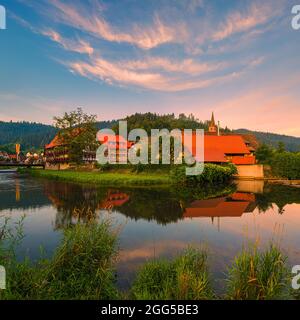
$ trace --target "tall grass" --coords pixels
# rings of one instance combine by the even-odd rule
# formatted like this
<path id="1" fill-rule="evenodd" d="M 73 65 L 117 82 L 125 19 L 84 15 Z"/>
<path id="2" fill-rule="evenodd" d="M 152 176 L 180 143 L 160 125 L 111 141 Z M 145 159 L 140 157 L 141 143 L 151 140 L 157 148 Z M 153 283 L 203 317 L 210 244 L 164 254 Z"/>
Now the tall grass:
<path id="1" fill-rule="evenodd" d="M 207 253 L 191 248 L 171 262 L 164 260 L 152 261 L 145 264 L 139 272 L 133 285 L 131 293 L 133 299 L 137 299 L 141 300 L 145 299 L 156 300 L 180 300 L 191 299 L 198 300 L 209 299 L 213 297 L 213 293 L 211 287 L 209 279 L 209 274 L 207 264 Z"/>
<path id="2" fill-rule="evenodd" d="M 286 265 L 287 258 L 283 255 L 279 249 L 272 245 L 264 252 L 260 252 L 255 248 L 245 250 L 236 257 L 233 264 L 229 269 L 227 281 L 227 293 L 226 298 L 236 300 L 255 300 L 278 299 L 287 298 L 287 289 L 289 286 L 289 282 L 288 271 Z"/>
<path id="3" fill-rule="evenodd" d="M 112 231 L 108 222 L 101 222 L 98 224 L 93 223 L 86 225 L 79 224 L 65 231 L 63 241 L 51 260 L 41 259 L 37 264 L 32 265 L 26 260 L 20 263 L 15 261 L 10 264 L 7 270 L 7 289 L 0 293 L 2 299 L 90 299 L 114 299 L 118 297 L 118 293 L 115 284 L 114 258 L 116 254 L 116 234 Z"/>

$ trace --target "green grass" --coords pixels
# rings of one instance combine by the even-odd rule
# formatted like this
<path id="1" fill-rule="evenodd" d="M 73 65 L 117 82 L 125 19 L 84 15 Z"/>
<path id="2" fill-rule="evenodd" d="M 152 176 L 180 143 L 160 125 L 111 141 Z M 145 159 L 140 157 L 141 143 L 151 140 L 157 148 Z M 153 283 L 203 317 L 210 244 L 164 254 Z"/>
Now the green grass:
<path id="1" fill-rule="evenodd" d="M 209 279 L 209 274 L 207 264 L 207 256 L 205 252 L 190 248 L 183 254 L 179 256 L 173 261 L 159 260 L 149 262 L 144 265 L 139 272 L 133 285 L 131 293 L 133 299 L 144 300 L 144 299 L 157 300 L 183 300 L 188 299 L 201 300 L 213 298 L 213 295 Z"/>
<path id="2" fill-rule="evenodd" d="M 23 300 L 32 299 L 36 300 L 79 299 L 97 300 L 102 299 L 115 299 L 119 296 L 115 284 L 114 258 L 116 257 L 116 247 L 117 235 L 112 231 L 108 222 L 101 222 L 98 224 L 78 225 L 65 231 L 63 239 L 52 259 L 42 259 L 37 263 L 32 265 L 28 260 L 21 262 L 14 260 L 1 262 L 7 268 L 7 289 L 0 291 L 0 299 L 19 299 Z"/>
<path id="3" fill-rule="evenodd" d="M 70 171 L 63 171 L 41 170 L 25 170 L 33 176 L 42 178 L 53 179 L 72 182 L 81 183 L 97 184 L 107 186 L 134 186 L 157 185 L 165 185 L 171 183 L 168 175 L 159 174 L 141 173 L 110 173 L 92 172 Z"/>
<path id="4" fill-rule="evenodd" d="M 289 283 L 288 271 L 286 265 L 287 258 L 275 246 L 271 245 L 270 248 L 263 252 L 259 252 L 256 248 L 245 250 L 235 258 L 233 265 L 229 269 L 227 281 L 228 281 L 227 294 L 226 298 L 236 300 L 256 300 L 279 299 L 287 298 Z"/>
<path id="5" fill-rule="evenodd" d="M 128 298 L 140 300 L 200 300 L 224 298 L 234 300 L 299 299 L 299 291 L 291 291 L 291 275 L 287 267 L 286 258 L 279 249 L 272 245 L 266 250 L 261 252 L 254 247 L 242 251 L 235 259 L 229 268 L 226 276 L 227 288 L 225 296 L 217 296 L 212 289 L 212 278 L 208 268 L 206 251 L 190 248 L 172 260 L 159 259 L 150 261 L 144 264 L 137 274 L 130 291 L 121 294 L 117 289 L 116 280 L 115 264 L 117 256 L 117 232 L 112 229 L 110 222 L 106 220 L 96 223 L 78 224 L 65 230 L 60 244 L 52 258 L 48 259 L 41 258 L 37 263 L 31 263 L 28 259 L 18 262 L 14 253 L 16 247 L 23 238 L 22 229 L 23 219 L 11 229 L 6 218 L 0 226 L 0 265 L 5 266 L 7 274 L 7 290 L 0 290 L 0 300 L 59 300 L 82 299 L 91 300 Z"/>

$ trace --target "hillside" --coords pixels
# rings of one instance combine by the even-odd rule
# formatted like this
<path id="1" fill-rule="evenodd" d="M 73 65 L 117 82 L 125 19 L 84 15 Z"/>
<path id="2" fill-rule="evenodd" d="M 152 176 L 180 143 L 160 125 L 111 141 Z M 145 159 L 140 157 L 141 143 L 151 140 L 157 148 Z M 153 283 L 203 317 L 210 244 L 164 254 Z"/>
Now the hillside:
<path id="1" fill-rule="evenodd" d="M 285 146 L 288 151 L 300 151 L 300 138 L 291 136 L 277 134 L 265 132 L 253 131 L 246 129 L 237 129 L 239 130 L 234 130 L 234 132 L 244 134 L 251 134 L 255 135 L 259 142 L 267 144 L 276 148 L 279 142 L 283 142 Z"/>
<path id="2" fill-rule="evenodd" d="M 56 129 L 52 126 L 38 123 L 22 122 L 4 122 L 0 121 L 0 149 L 5 150 L 11 152 L 14 150 L 14 143 L 20 143 L 23 151 L 26 151 L 32 149 L 37 149 L 41 148 L 53 138 L 56 133 Z"/>
<path id="3" fill-rule="evenodd" d="M 36 150 L 41 149 L 52 140 L 56 133 L 57 129 L 51 125 L 47 125 L 39 123 L 29 122 L 6 122 L 0 121 L 0 150 L 9 152 L 10 153 L 15 153 L 15 144 L 20 142 L 22 151 L 26 152 L 30 150 Z M 98 128 L 109 128 L 117 122 L 115 121 L 104 121 L 96 123 Z"/>
<path id="4" fill-rule="evenodd" d="M 44 147 L 45 144 L 49 143 L 58 130 L 52 126 L 39 123 L 21 122 L 4 122 L 0 121 L 0 150 L 5 150 L 9 152 L 14 152 L 14 143 L 20 143 L 23 151 L 40 149 Z M 202 128 L 207 129 L 207 121 L 202 122 L 196 119 L 191 115 L 187 117 L 181 114 L 177 119 L 173 114 L 160 116 L 160 115 L 148 113 L 146 114 L 138 114 L 132 115 L 126 118 L 128 122 L 128 130 L 139 127 L 139 128 L 143 128 L 150 132 L 151 128 L 166 128 L 170 129 L 177 128 L 189 128 L 193 129 L 198 128 Z M 300 138 L 289 136 L 270 133 L 253 131 L 246 129 L 240 129 L 232 131 L 234 132 L 244 134 L 251 134 L 255 135 L 259 142 L 268 144 L 274 147 L 278 146 L 278 142 L 283 142 L 289 151 L 300 151 Z M 97 128 L 112 128 L 117 129 L 118 124 L 117 119 L 113 121 L 103 121 L 97 123 Z M 221 129 L 221 131 L 230 132 L 227 128 L 225 129 Z"/>

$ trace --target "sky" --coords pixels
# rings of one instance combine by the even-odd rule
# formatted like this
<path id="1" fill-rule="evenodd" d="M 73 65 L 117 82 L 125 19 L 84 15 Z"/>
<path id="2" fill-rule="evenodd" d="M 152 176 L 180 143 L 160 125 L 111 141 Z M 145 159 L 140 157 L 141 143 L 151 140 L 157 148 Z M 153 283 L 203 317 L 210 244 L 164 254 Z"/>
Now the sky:
<path id="1" fill-rule="evenodd" d="M 201 120 L 209 119 L 213 110 L 221 125 L 234 129 L 241 128 L 292 135 L 300 137 L 300 30 L 294 30 L 291 26 L 292 15 L 291 10 L 298 0 L 121 0 L 50 0 L 0 0 L 0 5 L 5 7 L 7 15 L 7 30 L 0 30 L 0 121 L 33 121 L 51 124 L 54 116 L 82 107 L 87 113 L 97 114 L 99 120 L 119 119 L 136 112 L 176 113 L 193 114 Z"/>

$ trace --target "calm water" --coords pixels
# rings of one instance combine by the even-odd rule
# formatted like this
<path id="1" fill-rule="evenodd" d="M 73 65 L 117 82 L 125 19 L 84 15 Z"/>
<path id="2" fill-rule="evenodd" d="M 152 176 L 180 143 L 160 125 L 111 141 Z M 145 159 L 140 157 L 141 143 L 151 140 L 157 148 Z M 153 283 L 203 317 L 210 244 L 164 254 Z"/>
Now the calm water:
<path id="1" fill-rule="evenodd" d="M 37 180 L 27 177 L 21 177 L 16 174 L 0 174 L 0 216 L 11 216 L 11 223 L 19 221 L 22 215 L 26 215 L 24 226 L 25 238 L 18 250 L 18 256 L 21 258 L 27 255 L 32 259 L 38 259 L 41 245 L 50 257 L 59 243 L 64 228 L 77 222 L 109 217 L 117 227 L 121 227 L 119 239 L 120 253 L 118 261 L 118 279 L 120 288 L 128 288 L 138 267 L 150 258 L 165 257 L 172 257 L 190 245 L 209 248 L 210 256 L 210 265 L 216 279 L 222 279 L 227 266 L 232 260 L 234 256 L 249 240 L 258 241 L 260 246 L 264 246 L 273 239 L 280 242 L 281 246 L 288 255 L 290 264 L 300 264 L 300 189 L 280 186 L 263 185 L 263 182 L 243 181 L 236 186 L 230 186 L 231 194 L 228 196 L 219 196 L 209 200 L 200 200 L 209 194 L 221 195 L 223 190 L 195 190 L 193 195 L 184 190 L 152 189 L 124 189 L 102 188 L 50 181 Z"/>

